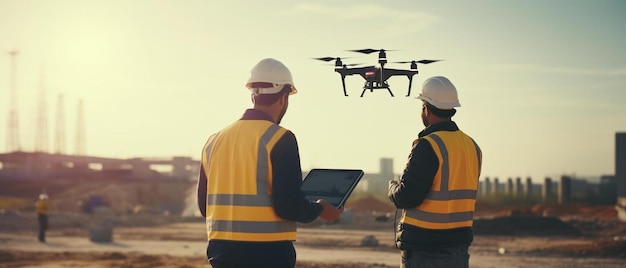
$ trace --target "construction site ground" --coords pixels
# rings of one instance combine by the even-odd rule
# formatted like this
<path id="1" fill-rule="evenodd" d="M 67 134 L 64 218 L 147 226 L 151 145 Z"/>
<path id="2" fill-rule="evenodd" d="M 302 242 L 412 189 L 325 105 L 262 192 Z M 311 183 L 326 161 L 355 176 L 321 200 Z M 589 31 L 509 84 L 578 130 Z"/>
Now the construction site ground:
<path id="1" fill-rule="evenodd" d="M 32 206 L 42 184 L 31 183 L 7 183 L 0 182 L 0 267 L 209 267 L 205 257 L 206 237 L 203 219 L 195 216 L 179 216 L 190 204 L 187 200 L 194 183 L 103 182 L 66 184 L 46 188 L 51 198 L 50 229 L 46 243 L 37 242 L 37 222 Z M 470 249 L 470 267 L 626 267 L 626 223 L 618 222 L 614 206 L 591 206 L 583 204 L 518 206 L 506 208 L 478 203 L 475 224 L 475 239 Z M 299 225 L 296 246 L 298 257 L 297 267 L 400 267 L 400 251 L 395 248 L 393 228 L 396 211 L 387 200 L 357 193 L 350 201 L 340 222 L 330 223 L 319 221 Z M 113 206 L 103 212 L 84 214 L 77 207 L 79 201 L 91 194 L 100 194 Z M 91 225 L 105 222 L 111 226 L 112 242 L 95 242 L 90 239 Z"/>

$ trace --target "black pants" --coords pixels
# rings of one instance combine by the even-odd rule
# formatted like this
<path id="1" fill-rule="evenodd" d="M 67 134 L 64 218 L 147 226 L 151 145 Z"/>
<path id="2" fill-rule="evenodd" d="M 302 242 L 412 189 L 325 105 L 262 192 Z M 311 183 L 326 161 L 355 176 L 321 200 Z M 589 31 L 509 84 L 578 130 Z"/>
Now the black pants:
<path id="1" fill-rule="evenodd" d="M 45 242 L 45 233 L 48 228 L 48 216 L 44 214 L 38 214 L 39 233 L 38 238 L 40 242 Z"/>
<path id="2" fill-rule="evenodd" d="M 402 250 L 402 263 L 401 268 L 465 268 L 469 267 L 469 261 L 468 246 L 453 246 L 449 247 L 445 247 L 419 250 Z"/>
<path id="3" fill-rule="evenodd" d="M 209 262 L 213 268 L 247 268 L 251 267 L 258 268 L 291 268 L 295 267 L 296 259 L 296 253 L 292 241 L 268 242 L 248 242 L 234 241 L 212 240 L 208 242 L 207 251 L 207 257 Z"/>

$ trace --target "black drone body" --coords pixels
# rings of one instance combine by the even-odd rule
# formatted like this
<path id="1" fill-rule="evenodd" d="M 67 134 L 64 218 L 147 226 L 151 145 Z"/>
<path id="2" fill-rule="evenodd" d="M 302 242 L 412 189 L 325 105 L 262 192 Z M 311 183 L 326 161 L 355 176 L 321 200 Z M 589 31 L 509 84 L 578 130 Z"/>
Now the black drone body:
<path id="1" fill-rule="evenodd" d="M 413 76 L 419 73 L 417 66 L 418 63 L 425 64 L 436 62 L 441 60 L 427 60 L 396 62 L 393 63 L 410 63 L 410 69 L 406 70 L 402 69 L 392 69 L 384 67 L 387 62 L 386 54 L 386 50 L 382 49 L 361 49 L 359 50 L 350 50 L 354 52 L 369 54 L 374 52 L 378 52 L 378 65 L 374 66 L 369 66 L 349 68 L 354 64 L 349 65 L 342 62 L 341 58 L 337 57 L 329 57 L 315 58 L 315 59 L 329 62 L 330 61 L 335 60 L 335 71 L 341 75 L 344 96 L 348 96 L 345 83 L 345 77 L 357 74 L 361 76 L 365 81 L 361 95 L 362 98 L 364 94 L 368 89 L 371 93 L 375 89 L 386 89 L 393 98 L 394 96 L 387 81 L 391 76 L 405 76 L 410 80 L 406 97 L 410 96 Z"/>

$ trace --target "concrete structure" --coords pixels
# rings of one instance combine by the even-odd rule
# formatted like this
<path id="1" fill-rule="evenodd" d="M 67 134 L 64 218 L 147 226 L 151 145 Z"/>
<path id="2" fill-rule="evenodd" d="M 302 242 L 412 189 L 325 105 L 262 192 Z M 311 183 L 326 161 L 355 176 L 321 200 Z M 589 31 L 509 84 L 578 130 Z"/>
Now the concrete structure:
<path id="1" fill-rule="evenodd" d="M 600 202 L 603 203 L 608 204 L 616 202 L 617 198 L 617 181 L 615 176 L 605 175 L 600 178 L 599 192 Z"/>
<path id="2" fill-rule="evenodd" d="M 121 159 L 86 156 L 78 156 L 59 154 L 19 152 L 0 154 L 0 179 L 44 179 L 67 178 L 112 178 L 135 179 L 154 179 L 158 178 L 188 180 L 196 180 L 199 170 L 200 162 L 187 157 L 155 158 L 139 158 Z"/>
<path id="3" fill-rule="evenodd" d="M 495 179 L 494 177 L 494 181 L 492 186 L 492 190 L 491 194 L 495 195 L 499 193 L 499 180 L 497 176 Z"/>
<path id="4" fill-rule="evenodd" d="M 520 177 L 518 177 L 515 179 L 514 190 L 513 188 L 514 195 L 519 196 L 521 196 L 523 193 L 523 187 L 522 182 Z"/>
<path id="5" fill-rule="evenodd" d="M 570 203 L 571 199 L 571 190 L 572 178 L 568 176 L 561 176 L 559 185 L 558 186 L 558 203 L 563 204 Z"/>
<path id="6" fill-rule="evenodd" d="M 492 193 L 492 186 L 491 181 L 489 177 L 486 177 L 483 183 L 482 184 L 482 190 L 481 194 L 484 196 L 488 195 Z"/>
<path id="7" fill-rule="evenodd" d="M 356 190 L 361 191 L 377 193 L 382 192 L 386 193 L 388 186 L 388 181 L 394 179 L 398 179 L 396 174 L 393 171 L 393 159 L 389 158 L 380 158 L 380 173 L 365 173 L 363 177 L 357 186 Z"/>
<path id="8" fill-rule="evenodd" d="M 594 205 L 601 205 L 614 204 L 617 197 L 617 183 L 614 176 L 605 175 L 600 177 L 575 178 L 571 176 L 563 175 L 558 182 L 554 182 L 551 178 L 547 177 L 543 184 L 533 184 L 532 179 L 529 177 L 522 183 L 516 180 L 511 183 L 499 184 L 496 192 L 495 186 L 491 178 L 486 178 L 480 181 L 478 197 L 497 196 L 506 196 L 528 201 L 538 201 L 546 203 L 552 203 L 556 202 L 563 203 L 586 203 Z M 521 194 L 515 190 L 521 183 L 522 191 Z M 512 183 L 514 190 L 509 192 L 509 187 Z M 490 190 L 486 189 L 490 183 Z"/>
<path id="9" fill-rule="evenodd" d="M 552 196 L 552 182 L 551 178 L 548 177 L 544 179 L 544 182 L 542 190 L 542 200 L 543 202 L 547 202 L 551 200 Z"/>
<path id="10" fill-rule="evenodd" d="M 616 137 L 615 140 L 616 144 L 615 146 L 616 150 L 615 155 L 615 179 L 617 182 L 618 189 L 617 196 L 617 203 L 616 208 L 618 212 L 618 217 L 621 221 L 626 222 L 626 131 L 621 133 L 616 133 Z"/>
<path id="11" fill-rule="evenodd" d="M 523 188 L 523 194 L 527 196 L 532 196 L 533 194 L 533 188 L 532 179 L 529 177 L 527 177 Z"/>
<path id="12" fill-rule="evenodd" d="M 505 193 L 509 195 L 512 195 L 514 192 L 513 180 L 512 178 L 508 178 L 505 187 Z"/>
<path id="13" fill-rule="evenodd" d="M 383 174 L 390 175 L 393 177 L 394 172 L 393 169 L 393 159 L 389 158 L 381 158 L 380 161 L 380 174 Z"/>

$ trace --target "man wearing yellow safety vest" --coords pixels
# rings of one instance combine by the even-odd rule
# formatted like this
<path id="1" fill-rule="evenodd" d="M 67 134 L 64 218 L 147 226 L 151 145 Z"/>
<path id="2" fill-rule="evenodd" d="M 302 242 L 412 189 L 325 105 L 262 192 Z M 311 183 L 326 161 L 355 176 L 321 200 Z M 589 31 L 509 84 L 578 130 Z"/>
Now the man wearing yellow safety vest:
<path id="1" fill-rule="evenodd" d="M 251 71 L 247 86 L 251 91 L 254 108 L 246 110 L 241 118 L 220 131 L 210 136 L 203 149 L 201 169 L 197 186 L 198 205 L 202 215 L 206 218 L 208 240 L 207 257 L 212 267 L 295 267 L 296 255 L 293 243 L 296 239 L 296 222 L 308 223 L 318 218 L 328 221 L 335 221 L 344 209 L 337 209 L 324 200 L 308 201 L 301 190 L 302 176 L 298 145 L 294 134 L 279 125 L 287 110 L 289 96 L 297 92 L 290 72 L 284 64 L 272 58 L 266 58 L 256 64 Z"/>
<path id="2" fill-rule="evenodd" d="M 45 234 L 48 228 L 48 216 L 49 206 L 48 195 L 44 193 L 39 195 L 39 198 L 35 205 L 38 222 L 39 231 L 38 234 L 38 238 L 39 242 L 45 243 L 45 238 L 46 234 Z"/>
<path id="3" fill-rule="evenodd" d="M 456 112 L 455 107 L 460 107 L 456 88 L 447 78 L 440 76 L 428 78 L 424 83 L 421 94 L 416 98 L 423 100 L 421 115 L 425 128 L 418 135 L 418 139 L 413 142 L 413 146 L 407 164 L 399 181 L 393 180 L 389 183 L 388 196 L 397 208 L 403 210 L 396 232 L 396 246 L 402 250 L 402 267 L 469 267 L 469 255 L 468 250 L 473 240 L 472 229 L 478 183 L 482 162 L 482 154 L 480 148 L 473 139 L 461 131 L 451 118 Z"/>

